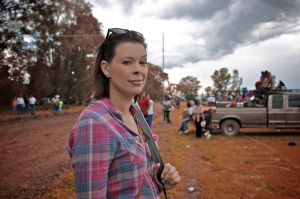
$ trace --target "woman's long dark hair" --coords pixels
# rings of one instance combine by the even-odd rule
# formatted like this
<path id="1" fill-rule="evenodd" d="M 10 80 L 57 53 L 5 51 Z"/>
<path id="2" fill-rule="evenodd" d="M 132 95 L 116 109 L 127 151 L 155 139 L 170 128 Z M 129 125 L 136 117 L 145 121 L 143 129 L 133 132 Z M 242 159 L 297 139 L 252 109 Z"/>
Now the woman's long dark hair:
<path id="1" fill-rule="evenodd" d="M 103 60 L 110 64 L 115 55 L 115 50 L 117 46 L 121 43 L 126 43 L 126 42 L 143 44 L 142 45 L 146 48 L 145 49 L 147 48 L 147 44 L 145 43 L 145 39 L 134 31 L 130 31 L 126 33 L 114 34 L 115 33 L 110 34 L 96 51 L 97 55 L 96 61 L 94 66 L 92 70 L 93 81 L 94 83 L 94 89 L 93 87 L 91 98 L 94 99 L 109 98 L 109 79 L 106 77 L 101 69 L 101 63 Z M 134 97 L 135 102 L 140 94 L 139 94 Z"/>

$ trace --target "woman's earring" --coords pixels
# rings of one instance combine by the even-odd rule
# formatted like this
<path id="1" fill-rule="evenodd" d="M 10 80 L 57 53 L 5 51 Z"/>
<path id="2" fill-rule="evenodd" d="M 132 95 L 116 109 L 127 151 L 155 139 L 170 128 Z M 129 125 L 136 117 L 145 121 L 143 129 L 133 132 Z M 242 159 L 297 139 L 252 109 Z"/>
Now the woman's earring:
<path id="1" fill-rule="evenodd" d="M 106 74 L 107 77 L 109 77 L 109 74 Z"/>

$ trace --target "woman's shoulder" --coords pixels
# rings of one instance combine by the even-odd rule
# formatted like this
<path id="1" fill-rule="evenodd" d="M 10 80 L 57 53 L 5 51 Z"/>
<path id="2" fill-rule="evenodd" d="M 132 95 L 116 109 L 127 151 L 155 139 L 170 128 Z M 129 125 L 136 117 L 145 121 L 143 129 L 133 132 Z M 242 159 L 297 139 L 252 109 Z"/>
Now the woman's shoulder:
<path id="1" fill-rule="evenodd" d="M 96 120 L 100 120 L 108 116 L 110 116 L 109 110 L 109 106 L 106 106 L 105 103 L 102 102 L 102 100 L 93 100 L 84 110 L 81 114 L 79 118 L 79 119 L 86 118 L 90 118 Z"/>

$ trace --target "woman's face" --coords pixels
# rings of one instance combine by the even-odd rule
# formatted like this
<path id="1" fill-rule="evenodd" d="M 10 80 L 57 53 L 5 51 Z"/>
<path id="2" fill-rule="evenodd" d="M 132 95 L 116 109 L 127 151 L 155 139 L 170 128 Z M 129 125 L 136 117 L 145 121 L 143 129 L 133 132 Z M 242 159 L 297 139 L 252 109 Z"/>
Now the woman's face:
<path id="1" fill-rule="evenodd" d="M 147 54 L 146 50 L 142 44 L 126 42 L 127 43 L 121 43 L 116 47 L 115 51 L 115 55 L 110 64 L 102 60 L 101 67 L 105 75 L 109 75 L 109 90 L 111 96 L 112 93 L 119 95 L 124 95 L 129 97 L 133 97 L 141 92 L 146 82 L 148 70 L 147 63 Z"/>

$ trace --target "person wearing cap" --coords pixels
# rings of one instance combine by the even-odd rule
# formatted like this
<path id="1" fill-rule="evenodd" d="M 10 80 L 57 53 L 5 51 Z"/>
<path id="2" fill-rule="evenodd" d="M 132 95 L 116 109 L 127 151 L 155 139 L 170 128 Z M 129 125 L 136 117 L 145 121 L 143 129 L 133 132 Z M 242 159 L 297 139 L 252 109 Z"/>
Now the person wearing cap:
<path id="1" fill-rule="evenodd" d="M 196 104 L 193 108 L 192 114 L 193 112 L 193 118 L 195 119 L 196 133 L 196 139 L 201 138 L 202 130 L 201 123 L 204 119 L 204 109 L 202 104 L 201 106 L 201 101 L 199 97 L 196 97 L 195 100 Z"/>
<path id="2" fill-rule="evenodd" d="M 57 105 L 57 100 L 56 96 L 54 96 L 51 101 L 52 101 L 52 111 L 55 112 L 56 112 L 57 108 L 56 103 Z"/>

